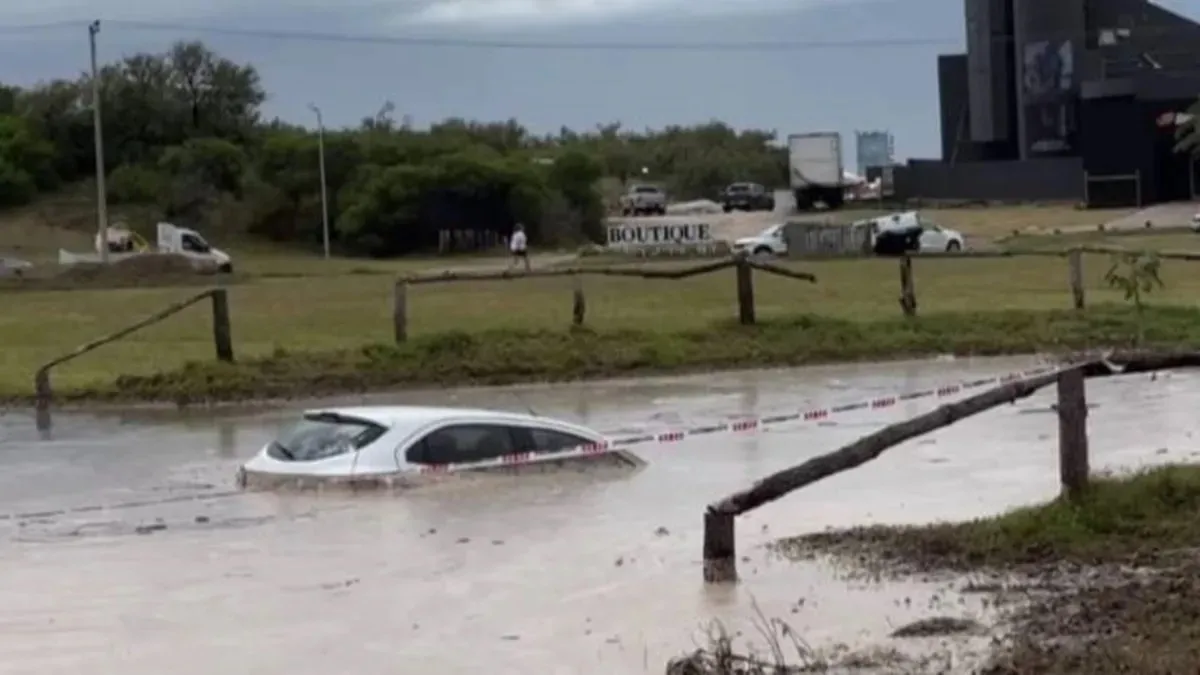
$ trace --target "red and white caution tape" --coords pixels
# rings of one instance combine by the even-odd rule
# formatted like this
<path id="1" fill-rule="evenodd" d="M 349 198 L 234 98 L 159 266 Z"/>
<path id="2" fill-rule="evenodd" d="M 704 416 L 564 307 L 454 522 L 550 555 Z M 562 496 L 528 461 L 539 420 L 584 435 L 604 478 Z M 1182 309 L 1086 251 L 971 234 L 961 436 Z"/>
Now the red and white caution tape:
<path id="1" fill-rule="evenodd" d="M 797 422 L 826 422 L 839 416 L 862 411 L 877 411 L 892 408 L 901 404 L 924 399 L 942 399 L 955 397 L 965 392 L 1054 372 L 1057 368 L 1052 365 L 903 393 L 844 403 L 836 406 L 814 408 L 785 413 L 738 419 L 731 422 L 686 428 L 662 430 L 638 435 L 611 438 L 605 443 L 578 447 L 560 452 L 548 453 L 522 452 L 484 461 L 449 465 L 424 466 L 419 469 L 420 473 L 434 474 L 559 460 L 591 455 L 645 444 L 670 444 L 680 442 L 694 436 L 724 433 L 757 433 L 771 426 Z"/>

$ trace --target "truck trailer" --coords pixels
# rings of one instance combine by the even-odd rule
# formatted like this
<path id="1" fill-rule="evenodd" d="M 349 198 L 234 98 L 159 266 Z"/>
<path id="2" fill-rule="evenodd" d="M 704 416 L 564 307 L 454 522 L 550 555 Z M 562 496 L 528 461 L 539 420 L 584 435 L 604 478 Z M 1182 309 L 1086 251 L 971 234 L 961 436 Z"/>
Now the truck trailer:
<path id="1" fill-rule="evenodd" d="M 843 167 L 841 138 L 839 132 L 816 132 L 788 135 L 788 154 L 790 186 L 794 196 L 797 211 L 810 211 L 819 203 L 824 204 L 827 209 L 836 210 L 844 205 L 846 184 Z"/>

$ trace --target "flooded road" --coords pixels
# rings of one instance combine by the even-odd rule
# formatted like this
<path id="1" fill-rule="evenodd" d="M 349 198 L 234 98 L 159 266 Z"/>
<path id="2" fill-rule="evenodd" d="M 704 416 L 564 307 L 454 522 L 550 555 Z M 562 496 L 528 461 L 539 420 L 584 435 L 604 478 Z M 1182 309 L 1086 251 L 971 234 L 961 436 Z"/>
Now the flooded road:
<path id="1" fill-rule="evenodd" d="M 937 405 L 930 399 L 835 417 L 826 422 L 784 424 L 753 435 L 719 435 L 635 449 L 650 465 L 637 473 L 498 477 L 393 495 L 231 494 L 233 472 L 289 418 L 285 413 L 220 418 L 202 414 L 56 415 L 52 438 L 39 438 L 31 416 L 9 412 L 0 417 L 0 646 L 4 673 L 192 674 L 231 673 L 517 673 L 661 673 L 667 659 L 694 647 L 713 618 L 756 639 L 750 623 L 757 612 L 782 618 L 812 645 L 889 643 L 887 634 L 907 622 L 936 614 L 981 615 L 973 599 L 954 598 L 952 609 L 929 609 L 940 589 L 932 585 L 890 584 L 886 593 L 834 581 L 830 569 L 775 561 L 760 546 L 773 538 L 836 526 L 970 518 L 1050 497 L 1058 490 L 1052 390 L 891 450 L 872 464 L 812 486 L 739 520 L 742 585 L 710 590 L 701 585 L 701 520 L 704 504 L 759 477 Z M 741 415 L 764 415 L 911 391 L 1031 367 L 1033 358 L 833 367 L 563 386 L 399 394 L 351 401 L 480 405 L 566 417 L 605 431 L 626 432 L 708 424 Z M 1088 386 L 1093 470 L 1191 458 L 1200 379 L 1188 373 L 1093 380 Z"/>

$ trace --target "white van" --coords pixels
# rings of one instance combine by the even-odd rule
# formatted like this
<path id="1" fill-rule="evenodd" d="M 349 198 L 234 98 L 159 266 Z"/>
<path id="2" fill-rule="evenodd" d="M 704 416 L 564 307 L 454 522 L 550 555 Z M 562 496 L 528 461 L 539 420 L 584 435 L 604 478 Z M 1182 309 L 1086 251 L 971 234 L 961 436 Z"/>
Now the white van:
<path id="1" fill-rule="evenodd" d="M 232 259 L 228 254 L 209 245 L 199 233 L 191 229 L 178 227 L 161 221 L 157 226 L 157 246 L 152 250 L 143 238 L 126 228 L 110 227 L 107 232 L 108 261 L 118 261 L 141 255 L 166 254 L 182 255 L 200 264 L 212 264 L 222 273 L 232 273 Z M 59 250 L 59 264 L 66 265 L 84 263 L 100 263 L 104 243 L 98 233 L 94 241 L 96 252 L 87 254 Z"/>

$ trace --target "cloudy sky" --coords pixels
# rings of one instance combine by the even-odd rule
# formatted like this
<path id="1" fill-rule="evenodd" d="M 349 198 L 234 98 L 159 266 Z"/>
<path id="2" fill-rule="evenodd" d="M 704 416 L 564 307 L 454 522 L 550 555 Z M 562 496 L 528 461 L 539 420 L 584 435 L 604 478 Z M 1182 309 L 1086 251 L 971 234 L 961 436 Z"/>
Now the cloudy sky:
<path id="1" fill-rule="evenodd" d="M 106 19 L 100 39 L 101 60 L 145 50 L 160 51 L 178 39 L 201 39 L 229 58 L 257 65 L 270 95 L 268 113 L 294 121 L 311 122 L 310 101 L 323 108 L 328 125 L 353 124 L 390 101 L 419 125 L 451 116 L 481 119 L 516 119 L 541 132 L 618 121 L 634 129 L 721 119 L 736 126 L 775 129 L 781 133 L 840 130 L 850 143 L 855 129 L 888 129 L 895 134 L 900 157 L 936 156 L 938 149 L 936 55 L 963 48 L 962 0 L 339 0 L 8 0 L 0 3 L 0 81 L 23 83 L 70 75 L 87 67 L 87 20 Z M 1162 3 L 1193 17 L 1200 16 L 1200 0 L 1173 0 Z M 755 50 L 720 48 L 735 43 L 774 43 Z M 303 40 L 286 33 L 321 33 Z M 701 50 L 679 48 L 689 43 L 710 46 Z M 590 43 L 604 48 L 563 48 Z M 379 36 L 384 40 L 356 40 L 356 36 Z M 411 37 L 425 44 L 402 43 Z"/>

